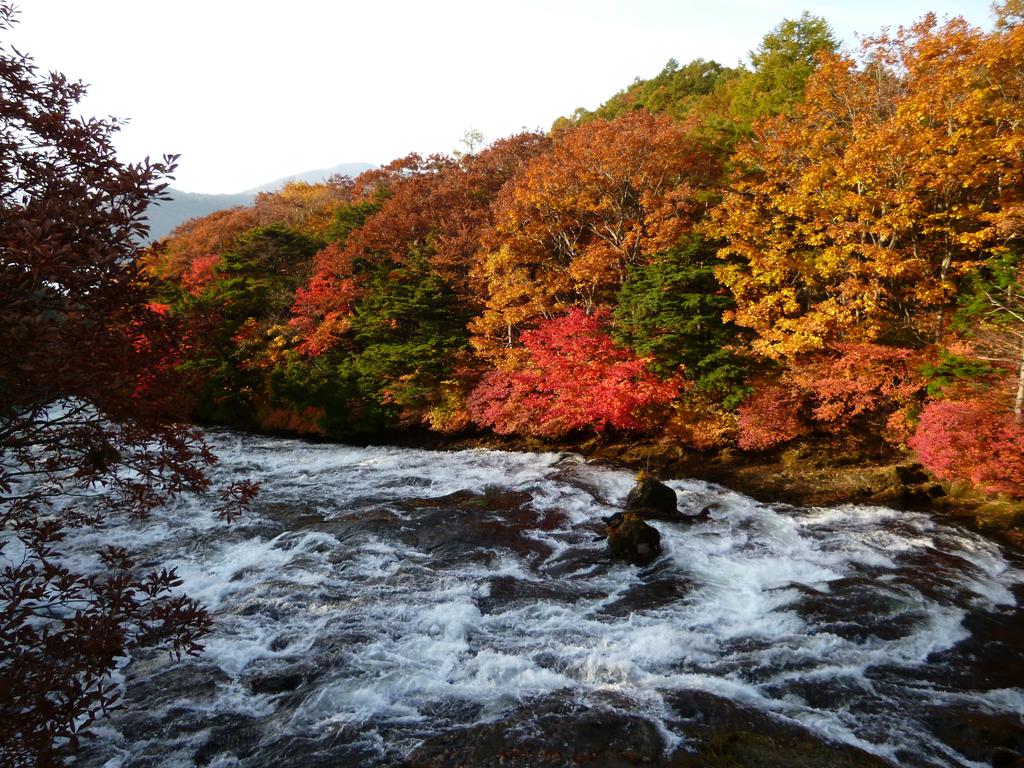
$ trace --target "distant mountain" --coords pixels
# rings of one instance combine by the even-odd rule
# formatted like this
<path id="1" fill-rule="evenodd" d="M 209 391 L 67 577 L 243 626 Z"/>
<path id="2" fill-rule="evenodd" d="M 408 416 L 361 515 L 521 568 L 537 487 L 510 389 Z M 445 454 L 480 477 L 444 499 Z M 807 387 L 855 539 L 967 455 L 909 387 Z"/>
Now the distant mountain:
<path id="1" fill-rule="evenodd" d="M 343 163 L 330 168 L 312 170 L 290 176 L 283 177 L 271 182 L 244 191 L 244 193 L 256 194 L 262 192 L 274 191 L 283 187 L 286 183 L 294 181 L 301 181 L 309 183 L 318 183 L 334 175 L 340 175 L 354 177 L 367 170 L 374 169 L 374 165 L 367 163 Z"/>
<path id="2" fill-rule="evenodd" d="M 150 205 L 147 211 L 150 228 L 149 241 L 156 241 L 166 236 L 179 225 L 192 218 L 203 217 L 216 211 L 238 206 L 251 204 L 255 198 L 255 193 L 246 192 L 230 194 L 207 194 L 187 192 L 170 187 L 166 191 L 173 199 Z"/>
<path id="3" fill-rule="evenodd" d="M 376 166 L 366 163 L 345 163 L 329 168 L 312 170 L 279 179 L 238 193 L 222 194 L 206 194 L 183 191 L 172 187 L 166 191 L 173 199 L 151 205 L 147 211 L 150 227 L 149 241 L 156 241 L 166 236 L 177 226 L 192 218 L 202 217 L 219 210 L 251 204 L 258 193 L 275 191 L 292 181 L 304 181 L 310 183 L 318 183 L 336 174 L 355 176 Z"/>

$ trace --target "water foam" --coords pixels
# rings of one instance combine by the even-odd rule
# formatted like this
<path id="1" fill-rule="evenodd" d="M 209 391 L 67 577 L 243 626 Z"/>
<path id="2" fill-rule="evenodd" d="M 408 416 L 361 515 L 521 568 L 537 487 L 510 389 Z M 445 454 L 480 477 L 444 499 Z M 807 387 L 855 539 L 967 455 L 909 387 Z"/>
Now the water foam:
<path id="1" fill-rule="evenodd" d="M 765 505 L 709 483 L 674 481 L 684 512 L 712 506 L 711 521 L 687 527 L 659 524 L 666 554 L 646 570 L 608 562 L 603 544 L 592 541 L 597 517 L 620 507 L 633 481 L 630 473 L 589 465 L 566 455 L 341 447 L 219 433 L 214 437 L 224 477 L 242 473 L 264 483 L 256 516 L 232 528 L 218 525 L 207 501 L 192 499 L 161 512 L 148 526 L 130 525 L 77 539 L 73 545 L 81 557 L 102 537 L 123 534 L 134 548 L 176 566 L 188 592 L 213 610 L 218 620 L 201 662 L 218 671 L 211 693 L 170 692 L 160 704 L 171 718 L 189 711 L 219 720 L 272 723 L 267 732 L 312 737 L 329 731 L 388 762 L 426 735 L 499 718 L 520 704 L 555 695 L 606 708 L 608 695 L 654 721 L 670 749 L 685 743 L 685 719 L 672 712 L 672 692 L 701 691 L 897 762 L 916 754 L 920 764 L 972 764 L 906 714 L 908 707 L 924 706 L 945 689 L 931 661 L 971 637 L 964 620 L 969 611 L 1017 610 L 1013 587 L 1024 580 L 992 543 L 918 514 L 873 507 L 802 509 Z M 506 513 L 458 507 L 458 502 L 418 506 L 409 499 L 441 500 L 458 491 L 489 488 L 529 494 L 523 516 L 544 526 L 517 531 L 511 542 L 483 535 L 507 525 Z M 963 692 L 955 705 L 1003 714 L 1019 713 L 1024 694 L 1018 687 Z M 152 742 L 105 736 L 111 764 L 128 766 Z M 440 549 L 425 549 L 419 536 L 438 510 L 456 538 Z M 161 749 L 169 766 L 207 737 L 194 730 L 169 740 Z M 224 749 L 213 758 L 221 764 L 260 764 Z M 930 570 L 915 567 L 938 553 L 942 564 Z M 277 685 L 275 675 L 294 676 L 298 683 Z"/>

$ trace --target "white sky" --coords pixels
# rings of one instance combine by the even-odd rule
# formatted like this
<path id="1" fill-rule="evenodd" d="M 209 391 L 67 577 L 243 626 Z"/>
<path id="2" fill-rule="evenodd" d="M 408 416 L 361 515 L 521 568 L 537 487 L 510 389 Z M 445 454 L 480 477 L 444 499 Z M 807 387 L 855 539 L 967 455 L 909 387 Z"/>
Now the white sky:
<path id="1" fill-rule="evenodd" d="M 182 154 L 174 186 L 193 192 L 236 192 L 286 175 L 345 162 L 383 163 L 411 152 L 450 152 L 470 127 L 482 131 L 488 142 L 526 128 L 547 130 L 555 118 L 580 106 L 593 108 L 637 77 L 653 77 L 671 56 L 684 64 L 698 56 L 734 66 L 783 18 L 796 18 L 805 9 L 825 17 L 848 47 L 856 45 L 856 36 L 911 23 L 930 10 L 942 15 L 963 15 L 974 24 L 990 28 L 989 0 L 854 0 L 811 3 L 794 0 L 489 0 L 288 0 L 15 0 L 21 12 L 10 41 L 45 69 L 55 69 L 91 85 L 83 113 L 131 118 L 118 143 L 123 161 L 173 152 Z"/>

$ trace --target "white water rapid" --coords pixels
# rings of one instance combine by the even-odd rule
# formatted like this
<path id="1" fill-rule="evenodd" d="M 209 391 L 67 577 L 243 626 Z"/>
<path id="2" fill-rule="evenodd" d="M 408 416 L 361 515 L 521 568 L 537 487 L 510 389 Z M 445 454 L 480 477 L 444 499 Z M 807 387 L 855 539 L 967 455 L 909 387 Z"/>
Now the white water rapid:
<path id="1" fill-rule="evenodd" d="M 665 553 L 646 569 L 609 560 L 605 543 L 593 540 L 601 517 L 620 509 L 633 482 L 632 473 L 589 465 L 573 455 L 346 447 L 220 432 L 209 435 L 220 460 L 215 478 L 250 477 L 264 487 L 252 514 L 230 526 L 217 521 L 208 499 L 184 499 L 142 523 L 116 522 L 71 540 L 72 557 L 83 560 L 112 540 L 138 554 L 143 564 L 176 566 L 186 592 L 209 608 L 217 621 L 202 657 L 177 660 L 156 653 L 125 660 L 118 676 L 126 691 L 126 708 L 109 719 L 75 764 L 119 768 L 143 766 L 393 765 L 428 741 L 489 724 L 516 723 L 504 737 L 513 743 L 533 712 L 598 712 L 611 725 L 619 718 L 648 724 L 664 759 L 699 745 L 692 726 L 799 732 L 891 765 L 981 766 L 989 763 L 958 723 L 1024 722 L 1021 636 L 1006 641 L 1007 627 L 1019 627 L 1024 575 L 1010 554 L 975 534 L 916 513 L 858 506 L 807 509 L 766 505 L 712 484 L 671 480 L 685 514 L 711 507 L 711 520 L 687 525 L 659 523 Z"/>

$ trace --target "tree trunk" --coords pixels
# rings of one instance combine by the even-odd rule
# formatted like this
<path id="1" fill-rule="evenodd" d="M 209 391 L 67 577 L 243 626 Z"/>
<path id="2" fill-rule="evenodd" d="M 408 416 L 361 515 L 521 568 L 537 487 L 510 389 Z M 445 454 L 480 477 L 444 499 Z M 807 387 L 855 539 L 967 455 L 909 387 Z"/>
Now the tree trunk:
<path id="1" fill-rule="evenodd" d="M 944 333 L 947 309 L 944 303 L 939 310 L 935 338 L 936 343 L 940 342 Z M 948 248 L 941 264 L 939 277 L 941 282 L 945 282 L 948 271 L 952 263 L 952 251 Z"/>
<path id="2" fill-rule="evenodd" d="M 1020 349 L 1020 355 L 1018 365 L 1018 373 L 1017 388 L 1014 406 L 1014 415 L 1015 423 L 1020 424 L 1024 421 L 1024 341 L 1022 341 Z"/>

